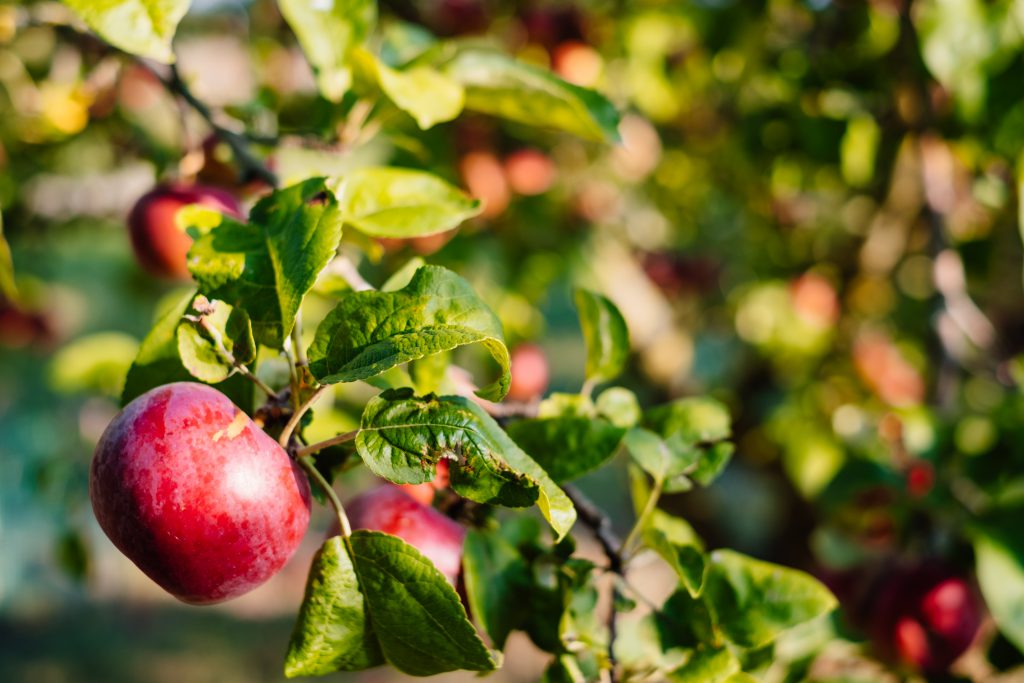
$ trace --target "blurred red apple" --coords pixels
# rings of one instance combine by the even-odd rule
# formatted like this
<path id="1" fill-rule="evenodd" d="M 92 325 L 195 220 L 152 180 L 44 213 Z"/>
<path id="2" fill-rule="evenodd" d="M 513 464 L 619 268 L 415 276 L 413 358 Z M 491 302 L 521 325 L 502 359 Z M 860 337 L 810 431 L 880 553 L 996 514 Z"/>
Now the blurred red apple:
<path id="1" fill-rule="evenodd" d="M 493 153 L 485 151 L 475 151 L 465 154 L 459 164 L 459 169 L 465 185 L 471 195 L 483 201 L 481 216 L 491 218 L 501 214 L 508 205 L 510 198 L 509 189 L 501 163 Z"/>
<path id="2" fill-rule="evenodd" d="M 436 466 L 436 473 L 433 481 L 419 484 L 404 484 L 399 487 L 408 495 L 424 505 L 432 505 L 437 492 L 446 488 L 449 484 L 449 468 L 447 460 L 439 460 Z"/>
<path id="3" fill-rule="evenodd" d="M 876 594 L 870 619 L 873 643 L 882 656 L 902 663 L 927 674 L 938 674 L 946 671 L 971 645 L 982 623 L 983 607 L 974 590 L 964 578 L 943 569 L 932 566 L 922 566 L 895 572 L 885 578 L 883 587 Z"/>
<path id="4" fill-rule="evenodd" d="M 551 159 L 545 153 L 532 149 L 522 149 L 512 153 L 505 158 L 504 163 L 505 176 L 512 190 L 523 195 L 538 195 L 548 191 L 554 182 L 556 174 L 555 166 Z"/>
<path id="5" fill-rule="evenodd" d="M 361 494 L 349 502 L 345 507 L 353 529 L 370 529 L 397 536 L 416 548 L 435 565 L 454 587 L 460 574 L 465 528 L 433 508 L 416 501 L 395 485 L 387 484 Z"/>
<path id="6" fill-rule="evenodd" d="M 507 397 L 514 401 L 530 401 L 538 398 L 547 390 L 549 382 L 549 368 L 547 359 L 543 350 L 538 345 L 526 343 L 518 346 L 511 351 L 511 382 Z"/>
<path id="7" fill-rule="evenodd" d="M 132 245 L 138 261 L 147 271 L 156 276 L 174 279 L 188 279 L 190 275 L 186 263 L 187 253 L 192 243 L 192 238 L 177 226 L 176 214 L 181 208 L 193 204 L 199 204 L 219 211 L 229 216 L 240 219 L 242 211 L 236 199 L 225 191 L 212 187 L 179 183 L 161 184 L 141 197 L 135 204 L 128 217 L 128 226 Z"/>
<path id="8" fill-rule="evenodd" d="M 113 543 L 147 575 L 176 598 L 192 604 L 209 604 L 237 597 L 259 586 L 280 570 L 295 551 L 308 527 L 310 501 L 307 479 L 283 449 L 225 396 L 209 386 L 181 381 L 156 388 L 131 401 L 106 429 L 96 448 L 90 475 L 90 497 L 98 523 Z"/>

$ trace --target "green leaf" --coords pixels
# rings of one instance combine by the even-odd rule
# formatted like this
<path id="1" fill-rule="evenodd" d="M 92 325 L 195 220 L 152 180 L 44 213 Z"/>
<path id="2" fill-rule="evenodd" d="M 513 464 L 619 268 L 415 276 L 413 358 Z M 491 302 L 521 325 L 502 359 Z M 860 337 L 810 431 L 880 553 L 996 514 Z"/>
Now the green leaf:
<path id="1" fill-rule="evenodd" d="M 384 93 L 397 107 L 413 117 L 420 129 L 426 130 L 438 123 L 454 119 L 462 112 L 465 101 L 465 91 L 458 81 L 426 64 L 418 64 L 399 70 L 389 67 L 367 51 L 361 50 L 358 54 L 359 66 L 377 82 Z"/>
<path id="2" fill-rule="evenodd" d="M 373 29 L 377 20 L 377 3 L 373 0 L 333 0 L 326 2 L 315 0 L 278 0 L 278 6 L 282 14 L 295 33 L 314 71 L 319 90 L 325 98 L 338 103 L 351 85 L 352 77 L 349 61 L 353 48 L 362 44 Z"/>
<path id="3" fill-rule="evenodd" d="M 335 199 L 327 190 L 324 179 L 314 178 L 275 192 L 259 201 L 252 210 L 249 225 L 226 218 L 207 232 L 198 235 L 189 253 L 189 267 L 203 294 L 244 309 L 251 319 L 254 337 L 258 343 L 280 349 L 291 331 L 300 304 L 319 274 L 335 254 L 341 235 L 342 224 Z M 190 232 L 196 234 L 194 224 Z"/>
<path id="4" fill-rule="evenodd" d="M 153 388 L 169 383 L 181 381 L 194 381 L 193 376 L 185 367 L 180 356 L 176 331 L 183 317 L 191 309 L 195 293 L 189 293 L 172 306 L 157 322 L 139 346 L 139 350 L 127 374 L 121 400 L 123 405 Z M 226 395 L 238 406 L 247 412 L 251 410 L 253 399 L 253 384 L 244 377 L 235 374 L 217 388 Z"/>
<path id="5" fill-rule="evenodd" d="M 463 554 L 463 575 L 470 611 L 488 634 L 495 648 L 502 650 L 510 632 L 521 624 L 526 615 L 527 603 L 521 599 L 522 591 L 529 589 L 529 575 L 527 565 L 515 546 L 498 533 L 470 529 L 465 540 Z"/>
<path id="6" fill-rule="evenodd" d="M 244 310 L 232 307 L 222 302 L 214 302 L 213 312 L 203 315 L 212 332 L 195 322 L 184 319 L 177 329 L 178 352 L 183 364 L 194 377 L 206 383 L 216 383 L 226 380 L 236 368 L 220 354 L 213 336 L 220 339 L 224 347 L 238 363 L 246 365 L 255 360 L 257 351 L 252 331 L 251 322 Z"/>
<path id="7" fill-rule="evenodd" d="M 731 437 L 730 416 L 728 410 L 720 401 L 707 397 L 687 397 L 647 411 L 644 416 L 644 424 L 665 437 L 677 435 L 687 443 L 713 442 Z"/>
<path id="8" fill-rule="evenodd" d="M 454 57 L 443 66 L 442 70 L 465 88 L 465 109 L 487 113 L 526 124 L 559 129 L 593 140 L 617 140 L 619 117 L 613 105 L 601 95 L 593 91 L 570 84 L 544 69 L 517 61 L 498 52 L 475 48 L 458 49 Z"/>
<path id="9" fill-rule="evenodd" d="M 55 355 L 49 365 L 48 380 L 51 387 L 58 391 L 67 393 L 80 392 L 94 392 L 116 397 L 123 391 L 126 374 L 139 349 L 139 342 L 130 336 L 116 332 L 104 332 L 81 337 L 62 347 Z"/>
<path id="10" fill-rule="evenodd" d="M 448 460 L 452 487 L 460 494 L 478 502 L 500 504 L 512 507 L 526 507 L 534 504 L 539 496 L 538 484 L 525 474 L 514 471 L 505 460 L 486 422 L 479 419 L 473 403 L 462 397 L 414 397 L 411 390 L 393 390 L 374 397 L 365 407 L 356 441 L 357 448 L 365 464 L 374 474 L 399 484 L 417 484 L 432 481 L 435 475 L 436 464 L 442 457 Z"/>
<path id="11" fill-rule="evenodd" d="M 285 662 L 285 673 L 287 677 L 323 675 L 337 671 L 360 671 L 383 663 L 383 657 L 368 617 L 366 601 L 360 589 L 353 561 L 342 537 L 334 536 L 326 540 L 313 559 L 306 586 L 305 594 L 291 638 Z"/>
<path id="12" fill-rule="evenodd" d="M 433 479 L 437 461 L 443 457 L 448 458 L 452 489 L 461 495 L 477 502 L 522 507 L 536 503 L 560 539 L 571 529 L 576 517 L 574 508 L 566 495 L 537 463 L 518 447 L 489 415 L 475 402 L 456 396 L 415 398 L 410 390 L 388 391 L 371 400 L 365 408 L 356 446 L 367 467 L 376 474 L 396 483 L 422 483 Z"/>
<path id="13" fill-rule="evenodd" d="M 624 368 L 629 355 L 629 341 L 628 330 L 625 321 L 617 307 L 607 297 L 582 289 L 578 289 L 573 293 L 587 350 L 585 373 L 588 381 L 595 382 L 608 381 L 618 376 Z"/>
<path id="14" fill-rule="evenodd" d="M 704 595 L 718 628 L 732 642 L 743 647 L 760 647 L 772 641 L 785 630 L 815 618 L 834 609 L 838 603 L 830 591 L 818 581 L 804 572 L 751 558 L 729 550 L 713 551 L 705 583 Z"/>
<path id="15" fill-rule="evenodd" d="M 340 178 L 328 181 L 337 199 L 344 222 L 373 237 L 404 238 L 430 235 L 451 230 L 464 221 L 480 213 L 483 204 L 458 188 L 430 173 L 411 169 L 380 167 L 356 169 Z"/>
<path id="16" fill-rule="evenodd" d="M 577 478 L 600 467 L 615 454 L 626 430 L 603 419 L 568 417 L 569 418 L 527 419 L 511 423 L 507 428 L 509 436 L 528 453 L 532 453 L 540 466 L 558 483 Z"/>
<path id="17" fill-rule="evenodd" d="M 0 213 L 0 297 L 10 302 L 16 302 L 19 298 L 15 280 L 13 260 L 10 248 L 4 234 L 2 213 Z"/>
<path id="18" fill-rule="evenodd" d="M 594 418 L 597 414 L 595 405 L 588 395 L 577 393 L 568 393 L 554 392 L 542 400 L 538 406 L 537 414 L 539 418 L 583 417 Z"/>
<path id="19" fill-rule="evenodd" d="M 732 444 L 721 441 L 731 436 L 730 416 L 726 407 L 717 400 L 706 397 L 689 397 L 649 410 L 644 414 L 643 425 L 660 436 L 671 453 L 671 464 L 666 475 L 684 474 L 703 485 L 708 485 L 720 474 L 729 461 L 733 452 Z"/>
<path id="20" fill-rule="evenodd" d="M 627 429 L 636 426 L 641 417 L 641 409 L 636 395 L 631 391 L 622 387 L 610 387 L 599 394 L 596 400 L 596 411 L 617 426 Z"/>
<path id="21" fill-rule="evenodd" d="M 719 648 L 707 646 L 700 646 L 692 652 L 688 661 L 681 667 L 669 673 L 668 680 L 674 683 L 724 683 L 740 670 L 740 663 L 736 656 L 727 648 Z"/>
<path id="22" fill-rule="evenodd" d="M 127 52 L 168 64 L 174 62 L 171 43 L 178 24 L 191 4 L 190 0 L 63 0 L 91 29 L 112 45 Z"/>
<path id="23" fill-rule="evenodd" d="M 496 663 L 470 622 L 455 591 L 440 572 L 420 552 L 397 537 L 377 532 L 358 530 L 351 535 L 352 556 L 360 585 L 365 596 L 370 618 L 384 656 L 396 668 L 409 675 L 428 676 L 459 669 L 487 672 L 496 669 Z"/>
<path id="24" fill-rule="evenodd" d="M 693 448 L 685 449 L 681 453 L 671 447 L 658 435 L 648 430 L 640 428 L 633 428 L 626 433 L 622 443 L 633 460 L 668 492 L 678 492 L 687 490 L 692 487 L 686 473 L 696 468 L 696 459 L 701 452 Z"/>
<path id="25" fill-rule="evenodd" d="M 435 266 L 425 266 L 417 271 L 407 286 L 396 292 L 363 291 L 350 294 L 321 322 L 308 353 L 311 371 L 319 381 L 326 384 L 364 380 L 400 364 L 468 344 L 482 343 L 502 369 L 502 375 L 497 381 L 477 392 L 482 397 L 497 401 L 506 394 L 510 379 L 510 362 L 499 319 L 476 294 L 466 281 L 451 271 Z"/>
<path id="26" fill-rule="evenodd" d="M 671 515 L 661 510 L 654 509 L 643 532 L 644 543 L 665 560 L 677 574 L 684 588 L 694 597 L 699 596 L 702 591 L 706 566 L 706 557 L 703 551 L 703 544 L 693 529 L 685 520 Z"/>
<path id="27" fill-rule="evenodd" d="M 1024 544 L 1020 539 L 1019 528 L 1020 511 L 1016 510 L 1004 519 L 989 523 L 975 534 L 973 539 L 976 560 L 978 581 L 986 604 L 1001 632 L 1019 649 L 1024 653 Z"/>

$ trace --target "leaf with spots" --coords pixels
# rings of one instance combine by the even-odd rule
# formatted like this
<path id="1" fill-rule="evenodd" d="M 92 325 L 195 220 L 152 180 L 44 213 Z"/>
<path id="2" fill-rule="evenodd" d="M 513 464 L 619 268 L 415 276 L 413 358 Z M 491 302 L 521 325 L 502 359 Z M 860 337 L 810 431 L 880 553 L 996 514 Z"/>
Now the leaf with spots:
<path id="1" fill-rule="evenodd" d="M 406 286 L 396 291 L 364 291 L 348 294 L 320 324 L 308 353 L 312 374 L 323 384 L 366 380 L 400 364 L 466 345 L 480 343 L 488 350 L 501 369 L 501 375 L 494 383 L 476 392 L 483 397 L 497 401 L 506 394 L 510 379 L 510 361 L 499 319 L 476 294 L 468 282 L 449 270 L 434 265 L 418 269 Z"/>
<path id="2" fill-rule="evenodd" d="M 364 462 L 377 475 L 399 484 L 419 484 L 434 479 L 436 464 L 442 458 L 448 459 L 451 485 L 457 493 L 476 502 L 522 508 L 536 503 L 560 538 L 568 532 L 575 520 L 575 510 L 565 494 L 533 459 L 519 448 L 490 416 L 475 402 L 456 396 L 415 397 L 409 388 L 385 392 L 371 400 L 364 410 L 356 446 Z"/>

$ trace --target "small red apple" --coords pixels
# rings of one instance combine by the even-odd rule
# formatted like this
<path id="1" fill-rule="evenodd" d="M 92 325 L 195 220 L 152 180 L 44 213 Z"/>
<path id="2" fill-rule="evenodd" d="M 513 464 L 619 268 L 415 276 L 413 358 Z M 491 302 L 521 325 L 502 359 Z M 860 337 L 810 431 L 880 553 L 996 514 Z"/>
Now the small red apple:
<path id="1" fill-rule="evenodd" d="M 387 484 L 361 494 L 345 505 L 352 529 L 370 529 L 397 536 L 416 548 L 435 565 L 454 587 L 460 574 L 465 528 L 433 508 L 416 501 L 396 486 Z"/>
<path id="2" fill-rule="evenodd" d="M 177 211 L 191 204 L 200 204 L 236 218 L 241 218 L 242 211 L 236 199 L 224 190 L 207 186 L 173 183 L 160 185 L 141 197 L 135 204 L 128 217 L 128 228 L 134 252 L 141 265 L 153 275 L 173 279 L 188 279 L 190 275 L 186 263 L 187 253 L 192 243 L 192 238 L 178 227 L 176 220 Z"/>
<path id="3" fill-rule="evenodd" d="M 98 523 L 113 543 L 147 575 L 175 597 L 187 603 L 209 604 L 237 597 L 262 584 L 281 569 L 299 545 L 309 523 L 309 485 L 303 473 L 282 448 L 218 390 L 202 384 L 185 382 L 160 386 L 136 398 L 108 425 L 96 448 L 90 475 L 90 497 Z"/>
<path id="4" fill-rule="evenodd" d="M 449 468 L 447 460 L 439 460 L 436 466 L 436 473 L 433 481 L 419 484 L 406 484 L 399 486 L 405 493 L 423 505 L 432 505 L 437 492 L 446 488 L 449 484 Z"/>
<path id="5" fill-rule="evenodd" d="M 504 160 L 505 175 L 509 186 L 516 192 L 522 195 L 538 195 L 547 192 L 553 184 L 557 175 L 557 171 L 553 161 L 544 153 L 534 149 L 524 148 L 511 153 Z"/>
<path id="6" fill-rule="evenodd" d="M 514 401 L 530 401 L 539 397 L 547 390 L 549 381 L 549 368 L 547 359 L 543 350 L 538 345 L 526 343 L 518 346 L 511 351 L 511 381 L 507 397 Z"/>

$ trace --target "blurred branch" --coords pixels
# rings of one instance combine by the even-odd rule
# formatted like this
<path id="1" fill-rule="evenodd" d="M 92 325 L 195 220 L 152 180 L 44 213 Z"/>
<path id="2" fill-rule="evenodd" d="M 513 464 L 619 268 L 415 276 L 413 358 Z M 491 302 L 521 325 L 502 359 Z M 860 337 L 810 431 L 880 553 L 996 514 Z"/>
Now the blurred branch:
<path id="1" fill-rule="evenodd" d="M 169 66 L 169 75 L 165 75 L 148 63 L 142 60 L 137 61 L 159 79 L 169 91 L 180 97 L 194 109 L 210 126 L 215 136 L 230 147 L 245 179 L 259 179 L 274 187 L 279 186 L 279 179 L 263 162 L 253 154 L 249 146 L 249 137 L 243 133 L 232 130 L 219 123 L 218 118 L 209 106 L 196 96 L 182 77 L 176 65 Z"/>
<path id="2" fill-rule="evenodd" d="M 230 147 L 239 166 L 243 180 L 259 179 L 273 187 L 279 186 L 279 179 L 249 148 L 250 143 L 264 144 L 267 140 L 244 132 L 233 130 L 223 123 L 211 107 L 196 96 L 182 77 L 176 65 L 170 65 L 165 71 L 143 58 L 124 51 L 110 44 L 79 26 L 74 15 L 67 8 L 55 3 L 44 3 L 18 15 L 17 28 L 32 26 L 46 26 L 86 45 L 102 46 L 105 51 L 122 56 L 133 61 L 157 78 L 169 92 L 178 96 L 200 115 L 211 128 L 215 136 Z"/>
<path id="3" fill-rule="evenodd" d="M 625 576 L 622 552 L 622 542 L 614 532 L 611 521 L 606 514 L 597 507 L 574 486 L 567 485 L 562 488 L 577 510 L 579 518 L 593 533 L 609 562 L 608 570 L 620 577 Z M 616 662 L 614 653 L 617 625 L 616 593 L 618 589 L 614 587 L 607 620 L 608 636 L 607 654 L 609 663 L 609 682 L 617 683 Z"/>

